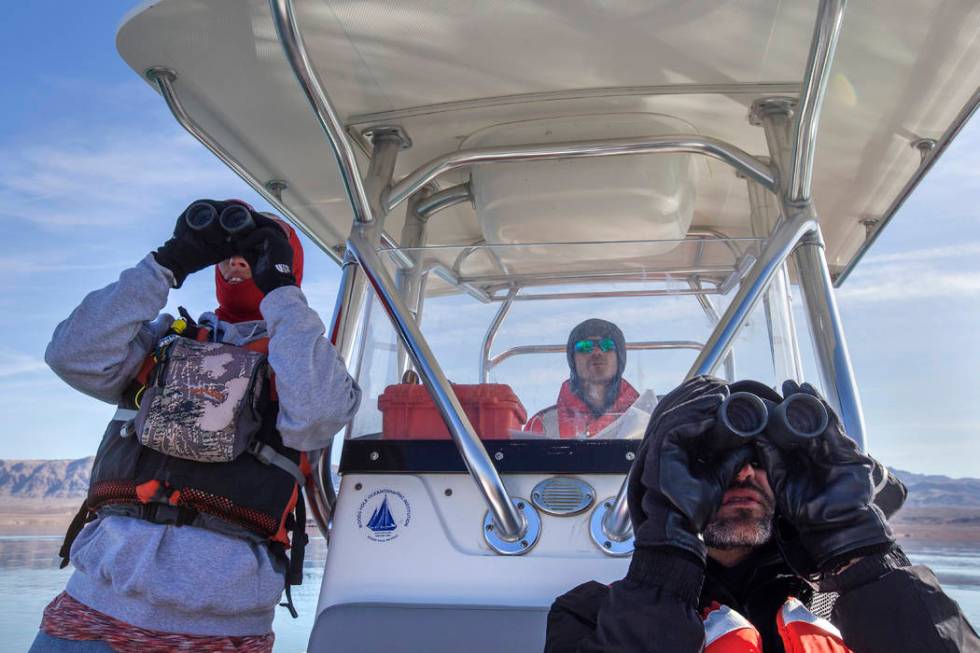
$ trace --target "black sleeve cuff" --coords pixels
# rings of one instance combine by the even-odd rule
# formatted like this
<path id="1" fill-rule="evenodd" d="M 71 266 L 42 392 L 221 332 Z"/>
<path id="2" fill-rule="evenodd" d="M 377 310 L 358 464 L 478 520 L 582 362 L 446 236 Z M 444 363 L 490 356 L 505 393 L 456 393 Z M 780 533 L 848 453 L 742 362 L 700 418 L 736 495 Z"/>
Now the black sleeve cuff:
<path id="1" fill-rule="evenodd" d="M 823 574 L 818 582 L 819 589 L 823 592 L 832 591 L 842 594 L 877 580 L 895 569 L 910 566 L 910 562 L 900 547 L 892 545 L 888 550 L 867 555 L 839 572 Z"/>
<path id="2" fill-rule="evenodd" d="M 686 602 L 696 602 L 699 597 L 704 577 L 704 563 L 682 549 L 671 547 L 659 547 L 655 548 L 637 547 L 634 552 L 626 578 L 642 586 L 655 587 L 675 595 Z"/>

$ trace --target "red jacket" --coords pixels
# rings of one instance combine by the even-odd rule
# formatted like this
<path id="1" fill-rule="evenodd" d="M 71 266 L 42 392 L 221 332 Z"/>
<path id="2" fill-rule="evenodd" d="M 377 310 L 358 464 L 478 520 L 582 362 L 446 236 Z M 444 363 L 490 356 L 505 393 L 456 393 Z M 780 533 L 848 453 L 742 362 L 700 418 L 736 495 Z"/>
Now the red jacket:
<path id="1" fill-rule="evenodd" d="M 565 381 L 561 387 L 556 405 L 544 409 L 533 416 L 524 427 L 525 432 L 544 434 L 555 427 L 546 428 L 548 422 L 554 423 L 556 416 L 559 434 L 561 438 L 591 437 L 608 426 L 631 406 L 639 397 L 638 393 L 626 380 L 620 380 L 619 392 L 616 401 L 605 413 L 597 417 L 592 412 L 588 405 L 572 391 L 570 381 Z"/>

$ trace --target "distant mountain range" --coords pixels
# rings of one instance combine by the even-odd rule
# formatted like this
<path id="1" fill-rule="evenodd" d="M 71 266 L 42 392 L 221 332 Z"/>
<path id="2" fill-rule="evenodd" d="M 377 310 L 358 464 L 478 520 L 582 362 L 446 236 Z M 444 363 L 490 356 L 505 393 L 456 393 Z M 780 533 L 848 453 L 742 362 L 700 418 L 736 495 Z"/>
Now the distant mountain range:
<path id="1" fill-rule="evenodd" d="M 93 456 L 76 460 L 0 460 L 0 502 L 12 499 L 84 499 L 89 481 Z M 963 507 L 980 507 L 980 479 L 972 478 L 955 479 L 940 475 L 928 475 L 894 469 L 892 470 L 909 488 L 908 506 Z"/>
<path id="2" fill-rule="evenodd" d="M 972 478 L 961 478 L 955 479 L 941 475 L 932 475 L 918 474 L 892 468 L 892 472 L 909 488 L 909 495 L 906 505 L 924 507 L 928 506 L 941 507 L 980 507 L 980 479 Z"/>
<path id="3" fill-rule="evenodd" d="M 75 460 L 0 460 L 0 501 L 11 499 L 84 499 L 88 487 L 94 456 Z"/>

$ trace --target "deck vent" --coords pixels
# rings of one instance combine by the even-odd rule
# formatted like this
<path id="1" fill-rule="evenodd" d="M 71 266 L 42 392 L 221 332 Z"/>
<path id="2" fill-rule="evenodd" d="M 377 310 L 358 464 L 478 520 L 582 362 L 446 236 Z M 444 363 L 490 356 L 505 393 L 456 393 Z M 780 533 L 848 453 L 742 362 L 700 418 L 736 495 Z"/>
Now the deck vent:
<path id="1" fill-rule="evenodd" d="M 565 516 L 577 514 L 586 510 L 592 505 L 595 497 L 595 492 L 592 486 L 584 481 L 569 477 L 552 477 L 539 483 L 533 488 L 531 496 L 532 504 L 545 513 L 558 516 Z"/>

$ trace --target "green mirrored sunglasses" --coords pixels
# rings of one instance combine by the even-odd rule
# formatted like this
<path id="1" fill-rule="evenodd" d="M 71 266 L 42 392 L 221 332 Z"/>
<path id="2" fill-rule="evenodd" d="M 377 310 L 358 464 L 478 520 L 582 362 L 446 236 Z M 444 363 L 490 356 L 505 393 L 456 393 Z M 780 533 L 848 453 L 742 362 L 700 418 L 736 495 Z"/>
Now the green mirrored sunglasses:
<path id="1" fill-rule="evenodd" d="M 585 354 L 592 353 L 597 345 L 602 352 L 609 352 L 616 348 L 615 342 L 612 338 L 606 337 L 599 339 L 583 339 L 575 342 L 574 347 L 576 352 Z"/>

